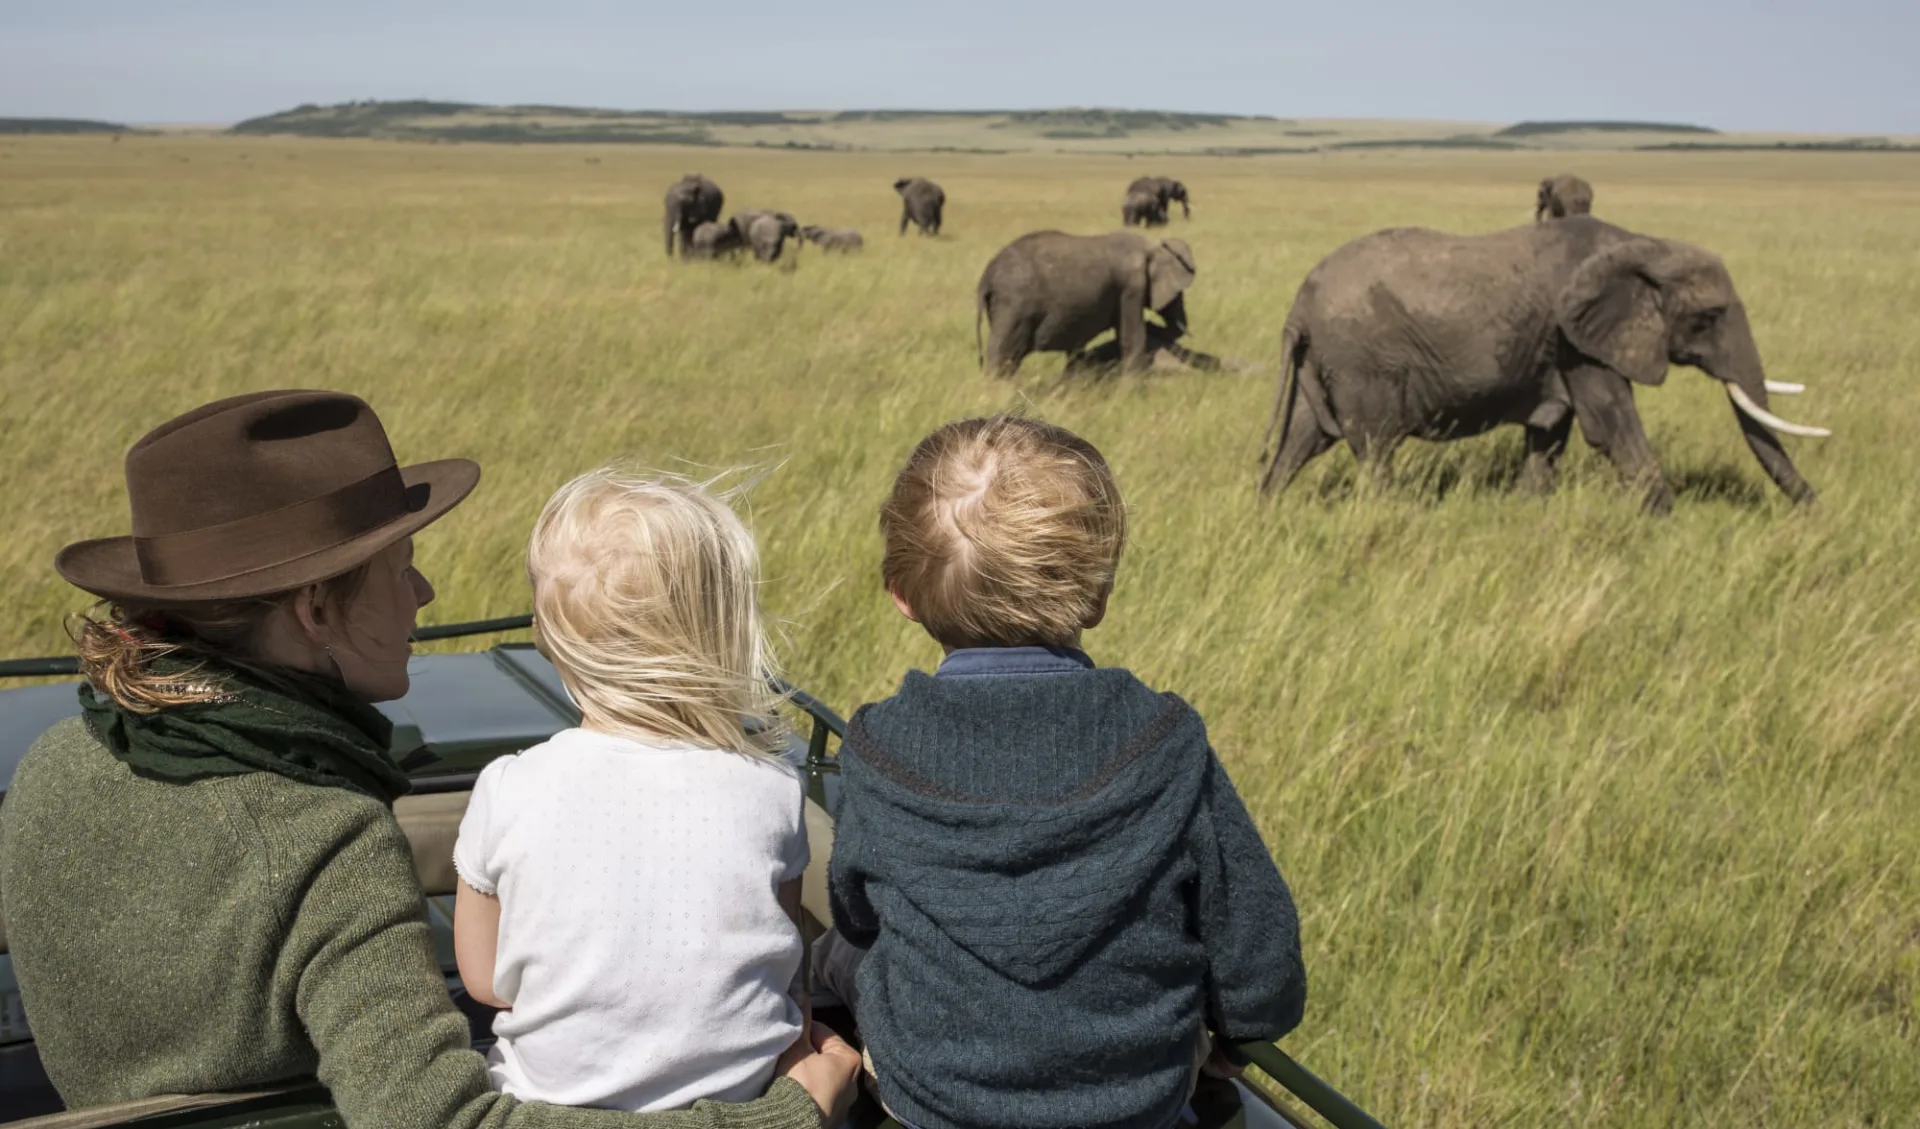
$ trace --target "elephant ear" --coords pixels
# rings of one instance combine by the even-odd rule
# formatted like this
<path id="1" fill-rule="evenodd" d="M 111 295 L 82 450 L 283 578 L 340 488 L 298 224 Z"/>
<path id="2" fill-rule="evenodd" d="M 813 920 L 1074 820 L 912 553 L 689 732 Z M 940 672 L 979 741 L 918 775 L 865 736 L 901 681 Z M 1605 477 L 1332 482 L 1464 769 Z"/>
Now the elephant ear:
<path id="1" fill-rule="evenodd" d="M 1635 239 L 1615 245 L 1588 258 L 1577 267 L 1556 300 L 1556 316 L 1564 336 L 1576 349 L 1635 382 L 1656 386 L 1664 382 L 1668 366 L 1668 325 L 1665 289 L 1675 268 L 1668 244 L 1653 239 Z"/>
<path id="2" fill-rule="evenodd" d="M 1156 310 L 1161 309 L 1190 287 L 1197 275 L 1191 250 L 1185 241 L 1178 239 L 1167 239 L 1149 253 L 1147 306 Z"/>
<path id="3" fill-rule="evenodd" d="M 905 177 L 896 179 L 893 185 L 896 192 L 903 193 L 911 182 L 911 178 Z"/>

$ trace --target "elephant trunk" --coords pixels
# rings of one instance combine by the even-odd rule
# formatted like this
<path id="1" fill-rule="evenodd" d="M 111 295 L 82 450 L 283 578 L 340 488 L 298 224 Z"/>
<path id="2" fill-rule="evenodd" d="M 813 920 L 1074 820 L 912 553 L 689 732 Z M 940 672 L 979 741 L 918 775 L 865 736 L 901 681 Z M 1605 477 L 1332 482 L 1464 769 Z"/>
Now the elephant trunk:
<path id="1" fill-rule="evenodd" d="M 1734 344 L 1731 356 L 1700 367 L 1723 383 L 1750 450 L 1777 486 L 1796 502 L 1810 502 L 1816 494 L 1798 472 L 1775 433 L 1824 438 L 1830 431 L 1794 424 L 1770 413 L 1766 405 L 1769 387 L 1742 310 L 1736 305 L 1728 317 L 1738 320 L 1725 328 Z"/>
<path id="2" fill-rule="evenodd" d="M 1184 304 L 1184 293 L 1175 295 L 1171 301 L 1159 308 L 1158 312 L 1176 338 L 1189 332 L 1190 328 Z"/>

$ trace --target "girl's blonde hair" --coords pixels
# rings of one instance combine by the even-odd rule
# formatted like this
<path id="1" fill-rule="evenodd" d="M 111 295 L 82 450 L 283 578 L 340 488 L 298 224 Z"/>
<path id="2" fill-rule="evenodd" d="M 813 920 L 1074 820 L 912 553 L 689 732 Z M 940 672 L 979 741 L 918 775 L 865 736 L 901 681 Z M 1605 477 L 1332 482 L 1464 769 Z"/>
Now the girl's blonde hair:
<path id="1" fill-rule="evenodd" d="M 758 555 L 752 535 L 721 494 L 680 476 L 639 477 L 609 467 L 574 479 L 551 496 L 533 528 L 526 559 L 534 593 L 535 635 L 590 725 L 713 746 L 749 755 L 776 756 L 788 740 L 757 597 Z"/>

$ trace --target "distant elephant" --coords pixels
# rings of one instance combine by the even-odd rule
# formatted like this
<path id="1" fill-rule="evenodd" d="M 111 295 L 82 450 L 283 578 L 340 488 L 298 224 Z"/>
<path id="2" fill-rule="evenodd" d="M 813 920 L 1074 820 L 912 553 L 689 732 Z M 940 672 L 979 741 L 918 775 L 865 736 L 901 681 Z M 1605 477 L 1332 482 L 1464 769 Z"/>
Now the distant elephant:
<path id="1" fill-rule="evenodd" d="M 893 187 L 904 201 L 898 233 L 903 236 L 910 222 L 917 226 L 919 233 L 924 236 L 938 236 L 941 227 L 945 198 L 944 190 L 932 181 L 919 177 L 903 178 L 895 180 Z"/>
<path id="2" fill-rule="evenodd" d="M 1158 243 L 1128 231 L 1088 237 L 1047 231 L 1025 235 L 999 252 L 986 267 L 977 289 L 976 342 L 978 350 L 980 316 L 986 317 L 991 332 L 981 363 L 997 376 L 1011 376 L 1028 353 L 1039 351 L 1077 352 L 1105 330 L 1116 330 L 1123 367 L 1136 372 L 1148 363 L 1146 309 L 1155 310 L 1165 322 L 1171 339 L 1188 330 L 1183 294 L 1196 277 L 1192 252 L 1184 241 L 1173 239 Z"/>
<path id="3" fill-rule="evenodd" d="M 1561 218 L 1571 215 L 1588 215 L 1592 211 L 1593 190 L 1590 184 L 1577 176 L 1564 175 L 1543 179 L 1538 186 L 1535 222 L 1540 223 L 1546 218 Z"/>
<path id="4" fill-rule="evenodd" d="M 1187 187 L 1180 181 L 1164 177 L 1140 177 L 1127 186 L 1126 195 L 1129 199 L 1139 194 L 1152 195 L 1158 202 L 1163 223 L 1171 203 L 1177 201 L 1181 204 L 1183 218 L 1190 218 L 1189 196 Z"/>
<path id="5" fill-rule="evenodd" d="M 668 257 L 673 256 L 676 234 L 679 238 L 682 256 L 691 255 L 689 237 L 700 224 L 718 220 L 724 207 L 724 194 L 716 183 L 696 173 L 686 175 L 669 189 L 665 198 L 665 215 L 663 226 Z"/>
<path id="6" fill-rule="evenodd" d="M 826 252 L 836 252 L 849 253 L 861 251 L 865 242 L 857 230 L 849 228 L 828 228 L 815 225 L 808 225 L 800 230 L 801 238 L 805 241 L 814 243 Z"/>
<path id="7" fill-rule="evenodd" d="M 738 252 L 745 244 L 745 239 L 736 220 L 730 219 L 725 224 L 709 221 L 698 226 L 683 244 L 688 257 L 703 260 L 711 260 Z"/>
<path id="8" fill-rule="evenodd" d="M 1167 207 L 1155 194 L 1148 192 L 1135 192 L 1128 195 L 1123 204 L 1122 218 L 1123 226 L 1136 226 L 1149 227 L 1164 226 L 1167 221 Z"/>
<path id="9" fill-rule="evenodd" d="M 780 258 L 787 238 L 799 238 L 799 226 L 792 216 L 784 213 L 762 213 L 753 219 L 746 232 L 747 240 L 752 246 L 755 259 L 762 262 L 774 262 Z"/>
<path id="10" fill-rule="evenodd" d="M 1263 453 L 1262 493 L 1283 489 L 1306 463 L 1343 437 L 1369 472 L 1382 476 L 1397 446 L 1408 436 L 1441 441 L 1474 435 L 1506 423 L 1526 427 L 1525 486 L 1545 494 L 1576 419 L 1585 438 L 1643 490 L 1649 511 L 1666 512 L 1674 500 L 1634 406 L 1634 384 L 1662 384 L 1670 363 L 1697 367 L 1724 384 L 1749 448 L 1775 483 L 1797 503 L 1815 498 L 1773 433 L 1820 436 L 1828 432 L 1786 422 L 1766 411 L 1768 392 L 1799 392 L 1800 386 L 1767 382 L 1744 307 L 1720 258 L 1696 246 L 1634 234 L 1587 215 L 1470 237 L 1417 228 L 1390 229 L 1349 242 L 1316 265 L 1302 285 L 1283 327 L 1281 381 L 1266 435 L 1279 439 Z"/>

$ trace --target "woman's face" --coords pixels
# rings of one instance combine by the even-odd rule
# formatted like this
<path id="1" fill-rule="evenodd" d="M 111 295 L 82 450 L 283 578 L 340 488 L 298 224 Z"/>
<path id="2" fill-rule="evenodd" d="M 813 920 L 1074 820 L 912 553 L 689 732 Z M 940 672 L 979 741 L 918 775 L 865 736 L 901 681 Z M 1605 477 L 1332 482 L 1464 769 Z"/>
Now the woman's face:
<path id="1" fill-rule="evenodd" d="M 411 653 L 410 636 L 416 624 L 418 609 L 433 601 L 435 594 L 431 584 L 413 566 L 413 542 L 410 536 L 385 549 L 371 560 L 366 580 L 345 607 L 341 622 L 330 624 L 332 658 L 349 689 L 369 702 L 400 699 L 410 687 L 407 666 Z"/>

